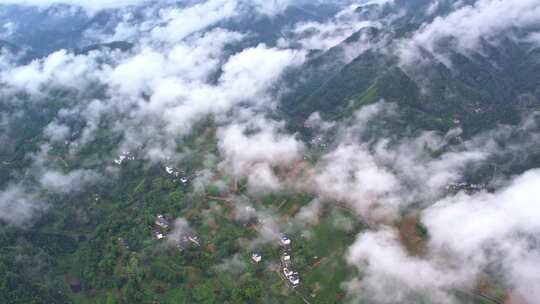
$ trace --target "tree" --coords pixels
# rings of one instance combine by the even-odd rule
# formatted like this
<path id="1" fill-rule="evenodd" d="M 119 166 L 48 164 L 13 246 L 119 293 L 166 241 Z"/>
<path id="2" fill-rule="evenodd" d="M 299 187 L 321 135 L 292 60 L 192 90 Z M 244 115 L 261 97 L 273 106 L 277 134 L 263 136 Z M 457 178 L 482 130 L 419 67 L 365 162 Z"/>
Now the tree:
<path id="1" fill-rule="evenodd" d="M 192 290 L 192 296 L 194 300 L 198 303 L 210 304 L 215 303 L 215 295 L 213 289 L 207 284 L 201 284 L 203 285 L 199 285 Z"/>

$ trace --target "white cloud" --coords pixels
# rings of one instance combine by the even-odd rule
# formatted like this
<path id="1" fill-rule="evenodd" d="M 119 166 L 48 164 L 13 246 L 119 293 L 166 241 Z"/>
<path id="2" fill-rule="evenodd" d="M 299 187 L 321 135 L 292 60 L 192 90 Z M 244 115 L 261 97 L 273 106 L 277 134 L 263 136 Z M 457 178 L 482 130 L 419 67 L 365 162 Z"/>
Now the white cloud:
<path id="1" fill-rule="evenodd" d="M 270 168 L 282 165 L 290 165 L 302 158 L 303 144 L 292 136 L 286 134 L 282 132 L 282 127 L 274 122 L 263 120 L 253 120 L 256 126 L 233 124 L 218 130 L 219 148 L 221 153 L 225 159 L 221 166 L 225 168 L 235 176 L 241 177 L 250 176 L 254 179 L 265 177 L 264 180 L 270 181 L 270 188 L 277 187 L 275 178 Z M 252 127 L 256 128 L 254 134 L 246 134 Z"/>
<path id="2" fill-rule="evenodd" d="M 0 0 L 0 4 L 8 4 L 27 5 L 32 6 L 47 7 L 56 4 L 63 4 L 80 6 L 92 12 L 104 9 L 111 8 L 117 8 L 130 5 L 134 5 L 149 1 L 150 0 Z"/>
<path id="3" fill-rule="evenodd" d="M 17 28 L 17 26 L 15 23 L 11 22 L 5 22 L 1 27 L 0 33 L 0 37 L 8 37 L 12 35 L 16 32 Z"/>
<path id="4" fill-rule="evenodd" d="M 88 56 L 78 56 L 68 53 L 64 49 L 50 55 L 42 60 L 37 60 L 33 61 L 27 65 L 5 70 L 0 73 L 0 79 L 11 89 L 37 95 L 43 92 L 43 86 L 50 85 L 70 89 L 84 90 L 92 81 L 97 81 L 95 72 L 99 70 L 96 61 L 95 54 Z"/>
<path id="5" fill-rule="evenodd" d="M 175 246 L 180 243 L 180 242 L 184 237 L 191 236 L 192 232 L 192 230 L 187 220 L 183 218 L 179 218 L 174 221 L 174 223 L 173 228 L 171 233 L 168 235 L 167 239 L 167 243 L 171 246 Z"/>
<path id="6" fill-rule="evenodd" d="M 364 107 L 355 113 L 351 125 L 341 126 L 337 145 L 322 155 L 314 170 L 304 183 L 314 185 L 312 190 L 327 200 L 335 200 L 348 203 L 356 212 L 367 217 L 391 219 L 398 216 L 400 208 L 414 202 L 426 202 L 440 197 L 445 191 L 446 186 L 460 180 L 465 169 L 485 160 L 494 150 L 489 142 L 467 142 L 465 146 L 450 150 L 436 157 L 431 156 L 447 143 L 455 134 L 456 130 L 452 130 L 444 137 L 431 132 L 424 132 L 413 138 L 404 138 L 398 141 L 382 138 L 362 143 L 357 140 L 365 135 L 368 126 L 374 121 L 383 117 L 394 119 L 398 116 L 396 104 L 380 102 Z"/>
<path id="7" fill-rule="evenodd" d="M 27 226 L 30 222 L 39 211 L 44 209 L 46 205 L 36 194 L 28 190 L 22 185 L 10 185 L 5 189 L 0 192 L 0 220 L 13 225 L 22 226 Z"/>
<path id="8" fill-rule="evenodd" d="M 395 216 L 400 200 L 396 200 L 395 194 L 400 191 L 401 185 L 397 177 L 384 167 L 378 165 L 376 160 L 366 147 L 355 145 L 340 145 L 336 149 L 324 156 L 315 169 L 314 187 L 323 199 L 347 202 L 360 214 L 364 216 Z"/>
<path id="9" fill-rule="evenodd" d="M 333 18 L 325 22 L 309 21 L 299 23 L 288 33 L 290 37 L 284 39 L 280 39 L 279 43 L 283 46 L 288 46 L 298 44 L 304 49 L 309 50 L 321 50 L 325 51 L 339 44 L 356 32 L 363 28 L 371 26 L 380 26 L 379 23 L 363 19 L 355 10 L 360 6 L 356 4 L 348 6 L 341 11 Z"/>
<path id="10" fill-rule="evenodd" d="M 445 39 L 452 38 L 452 47 L 458 51 L 465 52 L 479 49 L 481 39 L 496 39 L 501 34 L 515 27 L 520 28 L 540 25 L 540 3 L 536 0 L 505 1 L 501 0 L 479 0 L 470 5 L 462 5 L 447 16 L 438 16 L 431 23 L 425 24 L 412 37 L 404 42 L 400 50 L 400 56 L 403 62 L 407 64 L 420 60 L 419 47 L 437 55 L 445 53 L 445 49 L 438 47 L 438 43 Z"/>
<path id="11" fill-rule="evenodd" d="M 189 35 L 199 31 L 224 19 L 235 16 L 238 12 L 238 2 L 229 0 L 210 0 L 185 8 L 173 8 L 160 11 L 160 23 L 166 22 L 166 26 L 159 26 L 151 30 L 151 38 L 163 41 L 176 42 L 180 41 Z"/>
<path id="12" fill-rule="evenodd" d="M 52 121 L 44 130 L 44 135 L 52 141 L 50 142 L 62 142 L 66 140 L 70 134 L 71 132 L 70 128 L 68 126 L 61 124 L 56 121 Z"/>
<path id="13" fill-rule="evenodd" d="M 47 190 L 59 193 L 66 194 L 72 194 L 76 193 L 80 191 L 86 186 L 91 183 L 94 183 L 98 181 L 100 177 L 95 171 L 82 169 L 84 170 L 73 170 L 66 174 L 56 171 L 46 171 L 43 175 L 40 180 L 41 185 Z"/>
<path id="14" fill-rule="evenodd" d="M 317 225 L 319 223 L 320 217 L 322 213 L 323 204 L 320 199 L 316 199 L 312 201 L 307 205 L 303 206 L 294 217 L 294 223 L 298 226 L 300 226 L 302 230 L 305 230 L 305 226 L 313 225 Z"/>
<path id="15" fill-rule="evenodd" d="M 348 262 L 357 267 L 365 274 L 361 281 L 352 281 L 345 285 L 351 295 L 369 299 L 377 303 L 416 303 L 423 299 L 431 302 L 444 304 L 451 303 L 458 303 L 457 299 L 453 297 L 450 291 L 454 289 L 464 288 L 471 285 L 476 278 L 476 270 L 472 267 L 460 267 L 456 268 L 442 260 L 438 263 L 418 257 L 412 257 L 403 249 L 396 232 L 389 228 L 383 228 L 378 231 L 362 233 L 357 238 L 355 242 L 349 249 L 347 257 Z"/>
<path id="16" fill-rule="evenodd" d="M 248 265 L 247 265 L 245 257 L 242 255 L 237 253 L 233 257 L 226 259 L 220 264 L 214 267 L 217 271 L 222 272 L 227 272 L 231 273 L 235 275 L 241 275 L 244 271 Z"/>
<path id="17" fill-rule="evenodd" d="M 291 0 L 250 0 L 245 2 L 254 6 L 257 11 L 261 14 L 269 16 L 274 16 L 283 13 L 287 8 L 290 4 Z"/>
<path id="18" fill-rule="evenodd" d="M 531 303 L 535 303 L 540 297 L 540 275 L 535 272 L 531 272 L 529 267 L 537 264 L 540 260 L 540 254 L 538 253 L 537 236 L 540 231 L 540 205 L 537 199 L 540 195 L 540 170 L 532 170 L 512 180 L 508 186 L 493 194 L 483 192 L 472 195 L 460 194 L 454 197 L 445 198 L 426 210 L 423 214 L 423 221 L 429 230 L 430 236 L 429 247 L 435 252 L 448 252 L 457 260 L 465 261 L 462 267 L 474 267 L 482 269 L 489 266 L 500 265 L 505 273 L 499 274 L 508 286 Z"/>
<path id="19" fill-rule="evenodd" d="M 507 288 L 508 292 L 525 299 L 525 303 L 535 303 L 539 298 L 540 275 L 533 270 L 540 260 L 538 249 L 538 234 L 540 230 L 540 205 L 535 198 L 539 197 L 540 170 L 536 168 L 512 179 L 497 192 L 491 193 L 484 191 L 473 194 L 460 193 L 444 197 L 421 212 L 421 221 L 427 227 L 429 234 L 424 253 L 420 256 L 413 256 L 405 250 L 397 231 L 390 227 L 378 226 L 376 230 L 360 233 L 355 242 L 349 249 L 347 260 L 364 274 L 362 279 L 349 281 L 346 286 L 351 296 L 360 295 L 377 303 L 402 303 L 415 302 L 425 299 L 439 303 L 460 303 L 455 297 L 456 292 L 471 292 L 476 288 L 480 278 L 486 273 L 490 274 L 491 279 Z"/>
<path id="20" fill-rule="evenodd" d="M 258 107 L 271 107 L 274 102 L 268 93 L 277 79 L 288 66 L 301 64 L 304 59 L 304 53 L 261 45 L 243 50 L 231 55 L 225 52 L 225 47 L 242 40 L 245 34 L 219 29 L 198 33 L 203 29 L 237 13 L 237 2 L 212 0 L 193 6 L 165 9 L 153 20 L 147 20 L 150 26 L 160 24 L 155 30 L 148 32 L 136 30 L 142 35 L 140 43 L 130 52 L 123 53 L 100 51 L 87 55 L 75 55 L 65 51 L 60 51 L 26 65 L 13 68 L 10 63 L 0 74 L 1 80 L 6 86 L 2 93 L 25 92 L 37 100 L 58 88 L 67 89 L 82 96 L 72 96 L 66 107 L 58 112 L 58 116 L 43 132 L 48 139 L 59 142 L 76 135 L 70 144 L 70 153 L 74 155 L 94 138 L 105 117 L 115 117 L 113 131 L 123 135 L 117 151 L 131 151 L 146 145 L 145 157 L 160 160 L 175 156 L 177 138 L 190 133 L 192 125 L 211 114 L 223 120 L 226 124 L 237 116 L 227 118 L 231 110 L 237 112 L 236 106 L 248 104 Z M 48 146 L 44 146 L 39 155 L 34 155 L 34 174 L 41 188 L 57 193 L 64 194 L 82 190 L 88 183 L 96 182 L 98 176 L 96 172 L 80 169 L 63 172 L 56 170 L 47 155 Z M 298 153 L 302 145 L 272 130 L 262 134 L 258 139 L 268 139 L 267 147 L 271 149 L 273 143 L 286 145 L 275 153 Z M 258 178 L 251 178 L 251 188 L 260 184 L 267 188 L 272 183 L 279 184 L 269 166 L 261 161 Z M 27 215 L 22 222 L 32 217 L 34 208 L 41 206 L 28 196 L 20 196 L 21 215 Z M 65 121 L 80 120 L 85 123 L 83 130 L 74 134 Z M 82 95 L 90 89 L 104 89 L 105 94 L 95 100 Z M 4 192 L 11 197 L 24 191 Z M 266 155 L 279 163 L 277 154 Z M 8 210 L 12 206 L 4 203 L 4 209 Z M 187 19 L 199 24 L 186 23 Z M 270 9 L 264 5 L 260 8 Z"/>

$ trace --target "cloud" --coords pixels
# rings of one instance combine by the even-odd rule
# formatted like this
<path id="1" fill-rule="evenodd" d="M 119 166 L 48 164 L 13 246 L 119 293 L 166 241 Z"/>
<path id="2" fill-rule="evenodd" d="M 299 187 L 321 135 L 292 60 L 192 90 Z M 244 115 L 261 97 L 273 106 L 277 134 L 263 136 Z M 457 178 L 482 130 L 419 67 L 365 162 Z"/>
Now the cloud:
<path id="1" fill-rule="evenodd" d="M 422 300 L 426 300 L 441 304 L 452 303 L 458 303 L 457 299 L 452 295 L 451 290 L 465 287 L 472 284 L 477 276 L 474 267 L 460 267 L 456 269 L 442 261 L 438 263 L 411 256 L 405 252 L 399 240 L 397 233 L 390 228 L 383 228 L 377 231 L 362 233 L 357 238 L 355 242 L 348 250 L 347 261 L 353 265 L 357 266 L 364 275 L 360 281 L 352 281 L 345 285 L 351 295 L 368 299 L 376 303 L 416 303 Z"/>
<path id="2" fill-rule="evenodd" d="M 289 0 L 251 0 L 246 2 L 254 6 L 256 10 L 261 14 L 269 16 L 274 16 L 283 13 L 293 1 Z"/>
<path id="3" fill-rule="evenodd" d="M 15 33 L 17 29 L 17 25 L 12 22 L 7 22 L 0 26 L 0 35 L 3 37 L 8 37 L 14 34 Z"/>
<path id="4" fill-rule="evenodd" d="M 162 146 L 164 151 L 175 151 L 176 137 L 188 134 L 194 124 L 210 115 L 226 119 L 227 113 L 238 106 L 247 104 L 258 107 L 270 107 L 275 103 L 270 94 L 274 84 L 288 67 L 301 64 L 304 60 L 304 53 L 297 51 L 268 47 L 262 44 L 231 55 L 225 52 L 225 47 L 243 40 L 244 34 L 229 31 L 218 28 L 183 39 L 169 46 L 154 45 L 155 39 L 152 33 L 131 54 L 105 51 L 95 52 L 88 55 L 74 55 L 65 51 L 60 51 L 26 65 L 2 71 L 1 78 L 11 92 L 25 92 L 37 97 L 44 96 L 53 89 L 68 89 L 75 93 L 91 93 L 90 88 L 97 91 L 101 89 L 108 93 L 100 100 L 89 100 L 79 95 L 73 108 L 89 123 L 81 134 L 91 139 L 101 115 L 117 115 L 122 118 L 115 121 L 114 131 L 124 135 L 121 150 L 131 150 L 150 142 L 157 143 L 148 146 Z M 148 150 L 148 156 L 159 158 L 169 156 L 173 152 L 157 153 Z M 90 140 L 80 140 L 79 145 L 85 145 Z M 98 113 L 90 116 L 84 113 Z"/>
<path id="5" fill-rule="evenodd" d="M 166 0 L 162 4 L 190 5 L 205 15 L 198 16 L 205 18 L 192 19 L 185 19 L 186 22 L 190 21 L 196 24 L 205 19 L 210 19 L 206 13 L 217 5 L 221 8 L 225 7 L 222 5 L 231 5 L 230 8 L 233 8 L 238 5 L 248 7 L 253 9 L 260 14 L 270 16 L 274 16 L 285 11 L 292 1 L 288 0 L 216 0 L 198 1 Z M 79 6 L 91 12 L 94 12 L 105 9 L 112 9 L 145 4 L 156 4 L 149 0 L 0 0 L 0 4 L 11 4 L 32 6 L 47 7 L 57 4 L 61 4 Z"/>
<path id="6" fill-rule="evenodd" d="M 375 216 L 392 216 L 386 212 L 392 213 L 396 211 L 399 203 L 393 195 L 400 190 L 401 185 L 397 177 L 387 169 L 378 165 L 373 155 L 364 147 L 356 145 L 341 145 L 330 153 L 324 156 L 321 161 L 315 169 L 316 173 L 314 180 L 317 191 L 325 200 L 333 200 L 350 203 L 358 214 L 369 216 L 373 213 L 379 213 Z"/>
<path id="7" fill-rule="evenodd" d="M 480 163 L 495 151 L 489 142 L 467 142 L 463 145 L 448 150 L 437 157 L 433 157 L 434 153 L 448 144 L 448 140 L 459 134 L 459 130 L 453 130 L 443 136 L 430 132 L 423 132 L 414 137 L 406 137 L 399 140 L 381 137 L 363 143 L 359 138 L 365 138 L 373 121 L 383 119 L 398 119 L 398 109 L 395 104 L 380 102 L 362 108 L 354 114 L 352 121 L 339 125 L 338 135 L 335 139 L 335 146 L 327 149 L 303 183 L 309 185 L 314 185 L 310 189 L 326 200 L 334 200 L 347 203 L 359 214 L 368 217 L 389 219 L 399 215 L 399 209 L 414 202 L 426 202 L 437 198 L 444 194 L 448 185 L 460 180 L 465 169 Z"/>
<path id="8" fill-rule="evenodd" d="M 239 275 L 242 274 L 247 267 L 246 258 L 241 255 L 237 253 L 232 258 L 226 259 L 220 264 L 214 267 L 219 272 L 227 272 L 235 275 Z"/>
<path id="9" fill-rule="evenodd" d="M 540 25 L 540 3 L 535 0 L 507 1 L 495 0 L 478 0 L 472 4 L 460 6 L 455 10 L 446 16 L 438 16 L 432 22 L 424 24 L 410 39 L 406 39 L 400 49 L 400 56 L 403 63 L 410 64 L 420 60 L 421 48 L 437 55 L 446 53 L 445 48 L 449 48 L 447 43 L 441 46 L 440 42 L 444 40 L 452 42 L 450 48 L 465 53 L 479 49 L 481 40 L 496 40 L 503 33 L 514 28 L 525 28 Z"/>
<path id="10" fill-rule="evenodd" d="M 348 6 L 339 12 L 331 19 L 325 22 L 310 21 L 298 23 L 291 29 L 286 38 L 281 38 L 278 43 L 283 46 L 292 46 L 297 45 L 306 50 L 321 50 L 325 51 L 339 44 L 356 32 L 363 28 L 374 26 L 382 26 L 377 22 L 363 18 L 356 10 L 363 5 L 354 4 Z"/>
<path id="11" fill-rule="evenodd" d="M 282 187 L 280 179 L 275 174 L 274 169 L 281 166 L 290 166 L 294 163 L 302 159 L 303 144 L 293 136 L 286 134 L 283 130 L 283 125 L 275 122 L 260 118 L 256 119 L 254 118 L 247 124 L 230 124 L 232 125 L 218 129 L 219 147 L 220 152 L 224 159 L 220 166 L 232 175 L 241 178 L 247 178 L 251 191 L 255 193 L 263 191 L 276 191 Z"/>
<path id="12" fill-rule="evenodd" d="M 257 238 L 250 241 L 248 248 L 252 250 L 259 247 L 264 244 L 270 244 L 274 246 L 278 245 L 283 232 L 282 225 L 278 221 L 278 216 L 267 211 L 259 211 L 258 216 L 259 222 L 256 228 L 258 234 Z"/>
<path id="13" fill-rule="evenodd" d="M 76 193 L 80 191 L 89 184 L 99 181 L 100 175 L 94 171 L 88 170 L 82 169 L 84 170 L 73 170 L 66 174 L 56 171 L 48 171 L 44 173 L 40 180 L 41 185 L 48 190 L 58 193 L 67 194 L 72 194 Z"/>
<path id="14" fill-rule="evenodd" d="M 52 141 L 50 142 L 62 142 L 66 140 L 70 135 L 71 131 L 69 127 L 63 124 L 58 123 L 57 121 L 52 121 L 44 130 L 44 135 Z"/>
<path id="15" fill-rule="evenodd" d="M 540 277 L 537 273 L 531 272 L 529 266 L 537 264 L 540 260 L 540 254 L 538 254 L 537 236 L 540 231 L 540 206 L 535 198 L 540 195 L 538 185 L 540 181 L 540 170 L 531 170 L 515 178 L 505 187 L 495 193 L 488 193 L 482 192 L 472 195 L 461 193 L 453 197 L 446 198 L 438 202 L 423 212 L 422 219 L 429 231 L 430 237 L 429 247 L 435 252 L 450 252 L 450 256 L 457 260 L 463 261 L 462 267 L 467 267 L 484 269 L 498 265 L 503 272 L 498 274 L 509 287 L 531 303 L 536 302 L 540 297 Z M 454 225 L 455 221 L 459 221 L 459 225 Z"/>
<path id="16" fill-rule="evenodd" d="M 535 199 L 540 175 L 540 171 L 532 170 L 515 177 L 496 181 L 499 190 L 495 192 L 482 191 L 471 194 L 464 193 L 450 194 L 445 191 L 443 186 L 461 179 L 465 169 L 503 155 L 517 155 L 530 150 L 529 146 L 540 143 L 534 131 L 537 125 L 534 113 L 517 126 L 503 126 L 479 135 L 438 157 L 431 156 L 424 147 L 438 148 L 445 145 L 446 139 L 427 132 L 417 138 L 386 147 L 383 153 L 375 151 L 372 157 L 380 163 L 386 163 L 384 155 L 390 154 L 391 172 L 400 184 L 396 197 L 404 201 L 424 202 L 411 209 L 420 212 L 421 221 L 427 228 L 429 236 L 422 255 L 413 255 L 407 251 L 398 232 L 392 226 L 374 225 L 372 230 L 360 233 L 355 242 L 349 249 L 347 260 L 362 272 L 362 279 L 352 280 L 345 285 L 351 297 L 361 295 L 377 303 L 411 303 L 426 300 L 438 303 L 460 303 L 455 294 L 473 292 L 481 278 L 489 274 L 490 280 L 504 286 L 508 291 L 530 303 L 535 303 L 540 295 L 530 290 L 537 290 L 538 275 L 530 270 L 540 259 L 538 252 L 539 212 Z M 342 183 L 346 187 L 344 193 L 361 190 L 361 185 Z M 349 200 L 355 206 L 371 206 L 364 201 Z M 362 117 L 375 117 L 376 112 L 368 111 Z M 528 134 L 517 141 L 511 140 L 517 134 Z M 399 210 L 410 210 L 401 201 Z M 505 147 L 499 146 L 494 142 L 505 142 Z M 382 221 L 390 225 L 393 221 Z M 347 153 L 354 156 L 359 153 Z"/>
<path id="17" fill-rule="evenodd" d="M 238 2 L 229 0 L 208 0 L 188 7 L 167 9 L 160 12 L 160 22 L 164 23 L 167 25 L 155 27 L 151 31 L 151 38 L 164 41 L 176 42 L 180 41 L 189 35 L 205 28 L 222 20 L 235 16 L 238 11 Z"/>
<path id="18" fill-rule="evenodd" d="M 308 204 L 302 207 L 294 217 L 294 224 L 302 228 L 300 230 L 304 230 L 306 226 L 318 225 L 322 212 L 323 204 L 320 199 L 315 199 Z"/>
<path id="19" fill-rule="evenodd" d="M 481 192 L 474 194 L 461 193 L 443 198 L 422 212 L 422 221 L 430 232 L 426 255 L 420 256 L 411 256 L 403 247 L 396 231 L 388 227 L 359 234 L 356 241 L 349 249 L 347 260 L 365 274 L 361 280 L 353 281 L 346 285 L 352 295 L 360 294 L 378 303 L 415 302 L 422 298 L 441 303 L 460 303 L 455 297 L 456 292 L 471 292 L 477 285 L 479 279 L 488 272 L 492 280 L 502 283 L 511 292 L 531 303 L 535 303 L 540 296 L 537 292 L 540 282 L 538 274 L 532 270 L 540 260 L 538 252 L 538 240 L 540 209 L 536 201 L 540 176 L 540 170 L 531 170 L 511 180 L 508 185 L 494 193 Z"/>
<path id="20" fill-rule="evenodd" d="M 126 8 L 112 12 L 112 16 L 105 26 L 101 24 L 94 24 L 89 28 L 85 30 L 84 38 L 91 43 L 100 43 L 104 41 L 139 41 L 143 40 L 150 44 L 166 43 L 171 45 L 182 41 L 191 35 L 218 28 L 226 29 L 228 21 L 235 19 L 245 19 L 250 18 L 273 17 L 284 12 L 290 4 L 288 0 L 263 0 L 217 0 L 177 1 L 172 0 L 168 1 L 156 1 L 144 6 L 144 11 L 137 8 Z M 244 29 L 247 35 L 251 29 Z M 140 18 L 142 13 L 144 17 Z"/>
<path id="21" fill-rule="evenodd" d="M 36 215 L 41 211 L 45 209 L 47 205 L 42 199 L 43 198 L 32 192 L 28 191 L 26 187 L 20 184 L 13 184 L 8 186 L 4 190 L 0 191 L 0 220 L 9 224 L 23 227 L 29 225 Z"/>
<path id="22" fill-rule="evenodd" d="M 132 5 L 141 4 L 150 0 L 85 0 L 0 0 L 0 4 L 8 4 L 25 5 L 32 6 L 47 7 L 56 4 L 63 4 L 79 6 L 84 8 L 91 12 L 93 12 L 104 9 L 115 8 Z"/>
<path id="23" fill-rule="evenodd" d="M 239 44 L 249 33 L 234 32 L 218 27 L 207 29 L 222 21 L 254 9 L 265 14 L 275 14 L 287 7 L 286 1 L 256 2 L 210 0 L 190 3 L 184 6 L 149 6 L 144 22 L 138 23 L 127 17 L 126 26 L 132 26 L 138 41 L 129 52 L 98 50 L 85 54 L 75 54 L 64 49 L 24 65 L 16 66 L 2 55 L 3 68 L 0 74 L 3 96 L 26 96 L 27 102 L 44 103 L 52 93 L 63 91 L 58 101 L 63 107 L 43 130 L 42 150 L 35 155 L 29 155 L 37 188 L 60 194 L 67 194 L 83 190 L 86 185 L 96 182 L 102 172 L 81 168 L 58 168 L 47 154 L 53 145 L 68 144 L 70 156 L 74 156 L 94 140 L 98 131 L 106 129 L 113 136 L 120 139 L 109 158 L 104 157 L 98 163 L 106 169 L 117 154 L 126 151 L 136 151 L 142 158 L 158 161 L 181 158 L 177 151 L 178 142 L 192 131 L 193 125 L 212 116 L 224 130 L 230 127 L 228 139 L 234 139 L 234 126 L 250 123 L 251 113 L 240 124 L 238 114 L 247 106 L 257 111 L 274 107 L 277 100 L 273 96 L 274 85 L 288 67 L 304 63 L 305 55 L 302 51 L 259 45 L 230 52 L 230 46 Z M 268 140 L 267 147 L 271 148 L 272 141 L 284 146 L 275 153 L 298 153 L 302 148 L 300 143 L 286 137 L 277 125 L 274 129 L 264 131 L 253 139 Z M 278 163 L 276 154 L 270 154 L 258 164 L 257 175 L 251 175 L 251 188 L 278 182 L 267 160 L 274 157 Z M 97 2 L 87 7 L 94 9 L 106 7 L 106 2 Z M 51 2 L 31 1 L 29 5 L 47 5 Z M 243 154 L 249 163 L 254 154 Z M 238 134 L 237 139 L 251 141 Z M 33 200 L 25 199 L 28 206 Z"/>
<path id="24" fill-rule="evenodd" d="M 64 49 L 50 55 L 42 60 L 33 61 L 27 65 L 15 67 L 11 69 L 5 70 L 0 73 L 0 79 L 7 85 L 9 89 L 25 92 L 29 94 L 40 95 L 43 91 L 44 86 L 54 86 L 51 88 L 58 88 L 73 89 L 81 91 L 87 89 L 87 85 L 97 80 L 97 74 L 93 72 L 99 71 L 95 55 L 85 56 L 78 56 L 68 53 Z"/>
<path id="25" fill-rule="evenodd" d="M 126 138 L 132 139 L 131 145 L 140 145 L 141 140 L 161 140 L 154 135 L 165 132 L 163 141 L 167 141 L 179 135 L 187 135 L 195 123 L 211 115 L 221 119 L 227 119 L 227 113 L 244 104 L 256 107 L 267 107 L 273 104 L 269 94 L 273 84 L 277 81 L 286 68 L 303 62 L 303 54 L 294 51 L 272 48 L 262 45 L 246 49 L 225 59 L 222 49 L 229 42 L 238 40 L 242 36 L 236 33 L 217 30 L 208 33 L 185 46 L 176 46 L 166 56 L 156 50 L 145 50 L 117 66 L 104 82 L 115 88 L 113 99 L 118 99 L 121 107 L 132 113 L 132 121 L 119 122 L 118 128 L 127 134 Z M 147 123 L 142 131 L 136 126 L 142 121 L 153 122 L 157 130 Z M 221 73 L 216 83 L 210 78 L 220 69 Z M 149 100 L 140 99 L 141 93 L 150 96 Z M 175 143 L 165 144 L 160 146 L 174 146 Z M 129 134 L 132 130 L 136 131 L 133 135 Z M 142 138 L 141 134 L 150 133 Z M 146 70 L 142 75 L 139 70 Z"/>
<path id="26" fill-rule="evenodd" d="M 188 237 L 192 235 L 192 230 L 187 220 L 183 218 L 179 218 L 174 221 L 173 228 L 171 232 L 167 237 L 167 243 L 171 246 L 175 246 L 180 243 L 183 239 L 184 237 Z"/>

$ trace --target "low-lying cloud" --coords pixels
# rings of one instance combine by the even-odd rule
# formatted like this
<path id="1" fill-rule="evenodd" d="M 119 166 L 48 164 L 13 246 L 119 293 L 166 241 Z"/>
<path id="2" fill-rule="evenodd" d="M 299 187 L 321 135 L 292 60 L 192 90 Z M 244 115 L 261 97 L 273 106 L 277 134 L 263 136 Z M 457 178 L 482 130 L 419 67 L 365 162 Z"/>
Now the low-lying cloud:
<path id="1" fill-rule="evenodd" d="M 63 4 L 79 6 L 84 8 L 92 12 L 104 9 L 115 8 L 132 5 L 140 4 L 145 2 L 149 2 L 151 0 L 90 0 L 92 1 L 84 0 L 0 0 L 0 4 L 6 4 L 27 5 L 32 6 L 47 7 L 56 4 Z"/>
<path id="2" fill-rule="evenodd" d="M 431 22 L 423 25 L 411 38 L 406 40 L 401 48 L 400 55 L 403 62 L 409 64 L 421 59 L 421 48 L 438 56 L 446 54 L 448 47 L 456 51 L 465 53 L 481 50 L 481 42 L 496 40 L 507 31 L 518 28 L 534 27 L 540 25 L 540 3 L 535 0 L 507 1 L 494 0 L 478 0 L 471 4 L 462 5 L 446 16 L 438 16 Z M 444 44 L 440 44 L 443 40 L 447 40 Z"/>

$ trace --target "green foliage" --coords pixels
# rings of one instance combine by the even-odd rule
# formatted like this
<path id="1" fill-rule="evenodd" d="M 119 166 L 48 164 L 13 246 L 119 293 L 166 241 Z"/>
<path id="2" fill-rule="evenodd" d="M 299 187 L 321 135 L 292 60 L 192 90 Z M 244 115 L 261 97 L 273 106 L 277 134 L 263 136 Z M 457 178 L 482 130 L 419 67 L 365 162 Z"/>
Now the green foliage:
<path id="1" fill-rule="evenodd" d="M 210 304 L 215 303 L 215 296 L 213 288 L 208 284 L 210 283 L 206 283 L 199 285 L 192 289 L 192 296 L 196 303 L 206 304 Z"/>
<path id="2" fill-rule="evenodd" d="M 60 304 L 67 303 L 68 299 L 61 291 L 50 288 L 40 283 L 31 280 L 21 273 L 19 267 L 12 262 L 8 260 L 10 258 L 3 252 L 0 258 L 0 303 L 27 304 L 56 303 Z"/>
<path id="3" fill-rule="evenodd" d="M 415 226 L 415 228 L 417 232 L 418 235 L 424 239 L 424 240 L 428 238 L 429 234 L 427 227 L 426 227 L 419 221 L 418 221 Z"/>

